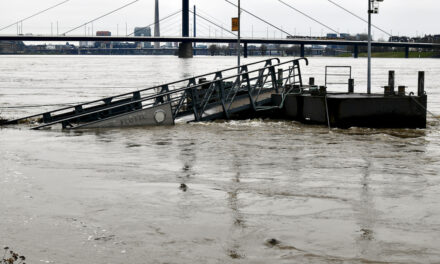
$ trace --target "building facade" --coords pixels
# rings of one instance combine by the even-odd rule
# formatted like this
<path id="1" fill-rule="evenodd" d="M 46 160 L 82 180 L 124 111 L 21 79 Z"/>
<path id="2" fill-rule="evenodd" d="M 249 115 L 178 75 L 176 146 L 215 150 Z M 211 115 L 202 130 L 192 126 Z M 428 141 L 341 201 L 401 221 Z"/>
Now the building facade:
<path id="1" fill-rule="evenodd" d="M 145 37 L 151 37 L 151 27 L 135 27 L 134 34 L 134 36 Z M 140 44 L 140 48 L 152 48 L 152 46 L 151 42 L 141 42 Z"/>

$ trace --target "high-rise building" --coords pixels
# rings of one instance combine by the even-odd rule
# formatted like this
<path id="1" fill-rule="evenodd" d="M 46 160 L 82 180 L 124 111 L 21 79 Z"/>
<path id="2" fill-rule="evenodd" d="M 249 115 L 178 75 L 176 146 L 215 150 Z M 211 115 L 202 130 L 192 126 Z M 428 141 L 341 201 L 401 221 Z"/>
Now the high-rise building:
<path id="1" fill-rule="evenodd" d="M 140 36 L 151 37 L 151 27 L 135 27 L 134 36 Z M 151 48 L 152 46 L 150 42 L 143 42 L 139 45 L 143 48 Z"/>
<path id="2" fill-rule="evenodd" d="M 98 46 L 101 48 L 112 48 L 113 43 L 112 42 L 104 41 L 100 41 L 102 42 L 98 42 Z M 109 37 L 111 36 L 111 32 L 109 31 L 97 31 L 96 34 L 96 36 L 105 36 Z"/>
<path id="3" fill-rule="evenodd" d="M 159 15 L 159 0 L 155 0 L 155 19 L 154 36 L 156 37 L 160 37 L 160 32 Z M 156 42 L 155 41 L 154 46 L 156 49 L 160 48 L 160 42 Z"/>

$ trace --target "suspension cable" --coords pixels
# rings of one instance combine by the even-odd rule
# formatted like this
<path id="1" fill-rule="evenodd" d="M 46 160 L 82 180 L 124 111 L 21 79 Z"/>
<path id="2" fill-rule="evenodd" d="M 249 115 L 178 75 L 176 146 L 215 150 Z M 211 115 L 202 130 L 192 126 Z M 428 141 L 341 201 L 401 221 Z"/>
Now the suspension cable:
<path id="1" fill-rule="evenodd" d="M 151 24 L 144 27 L 140 28 L 136 31 L 135 31 L 128 35 L 126 36 L 130 36 L 136 34 L 137 32 L 152 26 L 158 24 L 156 23 L 162 22 L 162 21 L 167 19 L 180 13 L 183 10 L 178 10 L 180 11 L 177 11 L 161 19 L 157 22 L 155 22 Z"/>
<path id="2" fill-rule="evenodd" d="M 2 28 L 0 28 L 0 31 L 4 31 L 3 30 L 8 28 L 12 26 L 25 21 L 36 16 L 48 11 L 61 5 L 71 0 L 66 0 L 62 2 L 52 6 L 48 8 L 38 12 L 30 16 L 15 22 L 9 25 Z"/>
<path id="3" fill-rule="evenodd" d="M 281 0 L 277 0 L 280 2 L 290 8 L 299 13 L 317 23 L 334 32 L 338 34 L 340 33 L 336 30 L 330 27 L 314 18 L 307 14 L 292 6 Z"/>
<path id="4" fill-rule="evenodd" d="M 211 36 L 210 32 L 211 28 L 211 24 L 204 22 L 201 21 L 197 23 L 197 32 L 205 32 L 197 35 L 201 36 Z M 217 29 L 215 26 L 214 33 L 214 35 Z"/>
<path id="5" fill-rule="evenodd" d="M 197 7 L 197 13 L 199 13 L 199 12 L 203 15 L 217 21 L 216 23 L 223 24 L 224 24 L 224 21 L 222 21 L 218 19 L 213 16 L 212 16 L 207 12 L 206 12 L 199 7 Z"/>
<path id="6" fill-rule="evenodd" d="M 122 6 L 107 13 L 103 15 L 89 21 L 68 31 L 67 31 L 61 35 L 66 35 L 66 34 L 71 32 L 88 24 L 96 21 L 102 18 L 114 13 L 131 5 L 141 0 L 135 0 L 131 2 Z"/>
<path id="7" fill-rule="evenodd" d="M 291 33 L 287 32 L 284 30 L 263 19 L 246 10 L 242 8 L 241 9 L 242 11 L 265 23 L 274 28 L 288 35 L 289 36 L 294 36 Z M 228 0 L 225 0 L 225 1 L 234 6 L 238 8 L 238 6 L 237 5 L 233 3 Z"/>
<path id="8" fill-rule="evenodd" d="M 173 17 L 175 18 L 170 19 L 165 22 L 161 24 L 161 28 L 160 28 L 162 36 L 179 36 L 179 34 L 177 33 L 176 35 L 176 32 L 179 32 L 181 31 L 181 18 L 177 17 Z M 168 33 L 163 33 L 166 32 Z"/>
<path id="9" fill-rule="evenodd" d="M 365 19 L 359 16 L 353 12 L 345 8 L 339 4 L 338 4 L 331 0 L 328 0 L 329 2 L 343 10 L 355 17 L 363 21 L 364 22 L 368 23 L 369 22 Z M 380 28 L 379 27 L 372 24 L 373 27 L 386 34 L 391 37 L 393 35 Z"/>
<path id="10" fill-rule="evenodd" d="M 212 21 L 206 18 L 205 18 L 199 14 L 196 14 L 196 16 L 214 25 L 231 34 L 235 36 L 236 36 L 236 34 L 220 25 L 219 25 Z M 189 11 L 194 14 L 194 12 L 190 10 Z"/>

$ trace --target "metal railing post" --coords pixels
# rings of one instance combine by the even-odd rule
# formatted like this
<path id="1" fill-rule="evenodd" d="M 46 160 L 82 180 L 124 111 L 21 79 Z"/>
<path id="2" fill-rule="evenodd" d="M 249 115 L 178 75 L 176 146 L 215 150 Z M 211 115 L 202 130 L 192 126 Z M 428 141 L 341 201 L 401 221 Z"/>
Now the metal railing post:
<path id="1" fill-rule="evenodd" d="M 277 93 L 279 92 L 277 80 L 276 76 L 275 67 L 273 66 L 272 65 L 269 69 L 271 75 L 272 83 L 272 89 L 274 89 Z"/>

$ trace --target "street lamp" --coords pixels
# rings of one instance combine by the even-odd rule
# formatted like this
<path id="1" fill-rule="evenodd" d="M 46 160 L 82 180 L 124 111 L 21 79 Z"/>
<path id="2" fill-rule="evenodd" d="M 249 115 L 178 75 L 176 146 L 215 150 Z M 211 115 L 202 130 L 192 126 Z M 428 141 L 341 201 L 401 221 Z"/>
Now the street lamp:
<path id="1" fill-rule="evenodd" d="M 385 1 L 383 0 L 368 0 L 368 72 L 367 93 L 371 95 L 371 43 L 372 39 L 371 34 L 371 15 L 374 14 L 378 14 L 379 12 L 379 3 Z"/>
<path id="2" fill-rule="evenodd" d="M 238 27 L 237 44 L 237 54 L 238 74 L 240 74 L 240 68 L 241 48 L 241 5 L 240 0 L 238 0 Z"/>

